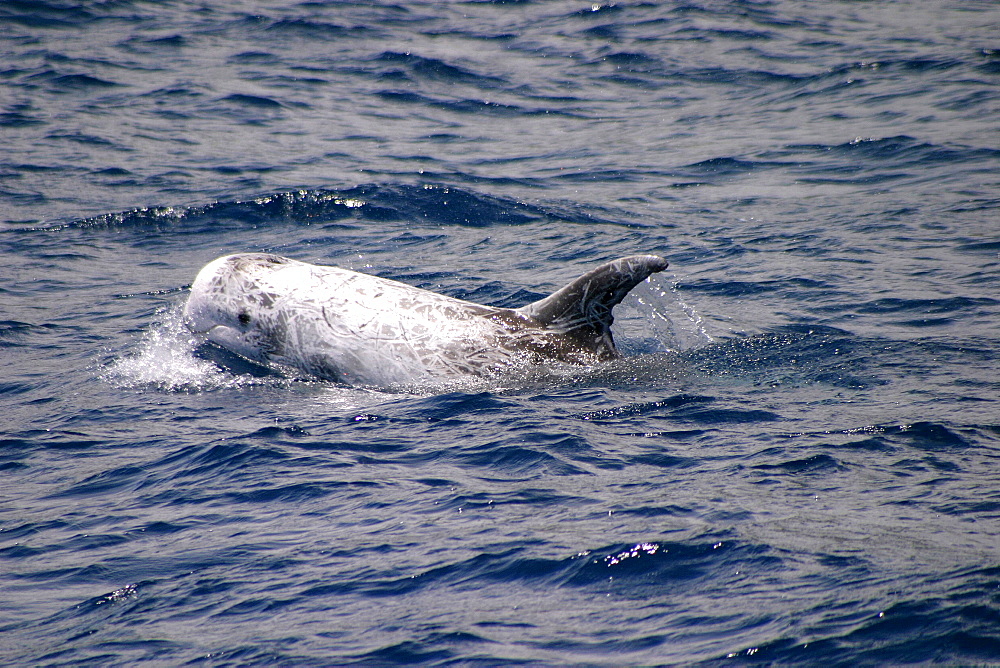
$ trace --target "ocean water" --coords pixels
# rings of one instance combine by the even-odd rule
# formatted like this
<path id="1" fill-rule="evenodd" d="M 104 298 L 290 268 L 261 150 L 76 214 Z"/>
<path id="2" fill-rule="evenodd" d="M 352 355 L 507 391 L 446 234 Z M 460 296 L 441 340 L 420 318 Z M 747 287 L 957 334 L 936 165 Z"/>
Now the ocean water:
<path id="1" fill-rule="evenodd" d="M 257 2 L 4 0 L 0 12 L 0 660 L 5 665 L 860 665 L 1000 662 L 1000 7 L 994 2 L 713 1 Z M 389 390 L 289 378 L 211 356 L 183 328 L 177 313 L 200 266 L 225 252 L 262 251 L 364 271 L 480 303 L 515 307 L 540 298 L 603 261 L 636 253 L 661 253 L 672 265 L 637 288 L 615 313 L 621 361 L 523 379 Z"/>

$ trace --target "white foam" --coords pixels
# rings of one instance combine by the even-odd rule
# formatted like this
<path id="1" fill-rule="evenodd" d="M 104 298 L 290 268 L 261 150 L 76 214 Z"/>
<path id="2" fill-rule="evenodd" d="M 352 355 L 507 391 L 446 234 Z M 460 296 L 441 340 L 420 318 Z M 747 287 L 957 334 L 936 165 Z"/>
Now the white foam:
<path id="1" fill-rule="evenodd" d="M 256 378 L 248 374 L 235 375 L 222 369 L 212 362 L 197 357 L 195 353 L 199 341 L 184 325 L 181 313 L 183 308 L 179 305 L 162 312 L 159 317 L 141 337 L 132 351 L 112 361 L 101 375 L 103 379 L 120 387 L 136 389 L 158 389 L 164 391 L 201 391 L 242 387 L 253 384 L 265 384 L 269 379 Z"/>

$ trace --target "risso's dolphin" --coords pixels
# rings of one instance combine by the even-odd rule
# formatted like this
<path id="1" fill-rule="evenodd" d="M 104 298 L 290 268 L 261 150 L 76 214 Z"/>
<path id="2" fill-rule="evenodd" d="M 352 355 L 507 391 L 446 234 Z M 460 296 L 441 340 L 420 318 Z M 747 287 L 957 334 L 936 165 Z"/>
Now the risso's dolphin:
<path id="1" fill-rule="evenodd" d="M 389 280 L 336 267 L 315 265 L 262 252 L 223 256 L 209 263 L 198 273 L 183 312 L 189 328 L 209 341 L 254 362 L 276 367 L 292 367 L 322 379 L 362 385 L 389 386 L 488 375 L 554 361 L 575 364 L 592 364 L 618 357 L 611 332 L 612 310 L 639 282 L 669 266 L 664 258 L 642 254 L 611 261 L 588 272 L 546 298 L 516 309 L 479 305 Z"/>

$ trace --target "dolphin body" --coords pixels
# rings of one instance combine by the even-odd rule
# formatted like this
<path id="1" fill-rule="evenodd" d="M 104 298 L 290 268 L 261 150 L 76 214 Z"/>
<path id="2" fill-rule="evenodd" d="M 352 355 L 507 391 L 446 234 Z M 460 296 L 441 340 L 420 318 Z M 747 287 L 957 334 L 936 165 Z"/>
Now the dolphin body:
<path id="1" fill-rule="evenodd" d="M 611 332 L 612 310 L 639 282 L 669 266 L 666 260 L 654 255 L 637 255 L 608 262 L 586 273 L 548 297 L 516 309 L 493 307 L 468 302 L 393 281 L 336 267 L 315 265 L 267 253 L 246 253 L 220 257 L 204 267 L 193 282 L 183 315 L 189 330 L 213 343 L 251 361 L 273 367 L 292 367 L 324 380 L 382 387 L 446 381 L 469 376 L 485 376 L 553 361 L 574 364 L 592 364 L 619 357 Z"/>

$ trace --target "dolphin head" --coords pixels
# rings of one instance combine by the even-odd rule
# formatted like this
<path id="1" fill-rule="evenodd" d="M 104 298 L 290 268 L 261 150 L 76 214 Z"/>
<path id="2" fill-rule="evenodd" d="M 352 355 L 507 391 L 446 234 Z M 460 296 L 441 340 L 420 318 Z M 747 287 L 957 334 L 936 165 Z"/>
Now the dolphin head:
<path id="1" fill-rule="evenodd" d="M 264 362 L 275 349 L 278 340 L 274 334 L 274 320 L 271 308 L 275 300 L 259 282 L 258 277 L 264 270 L 286 261 L 282 258 L 265 254 L 244 255 L 220 257 L 204 267 L 194 281 L 183 314 L 185 324 L 195 334 L 251 360 Z"/>

